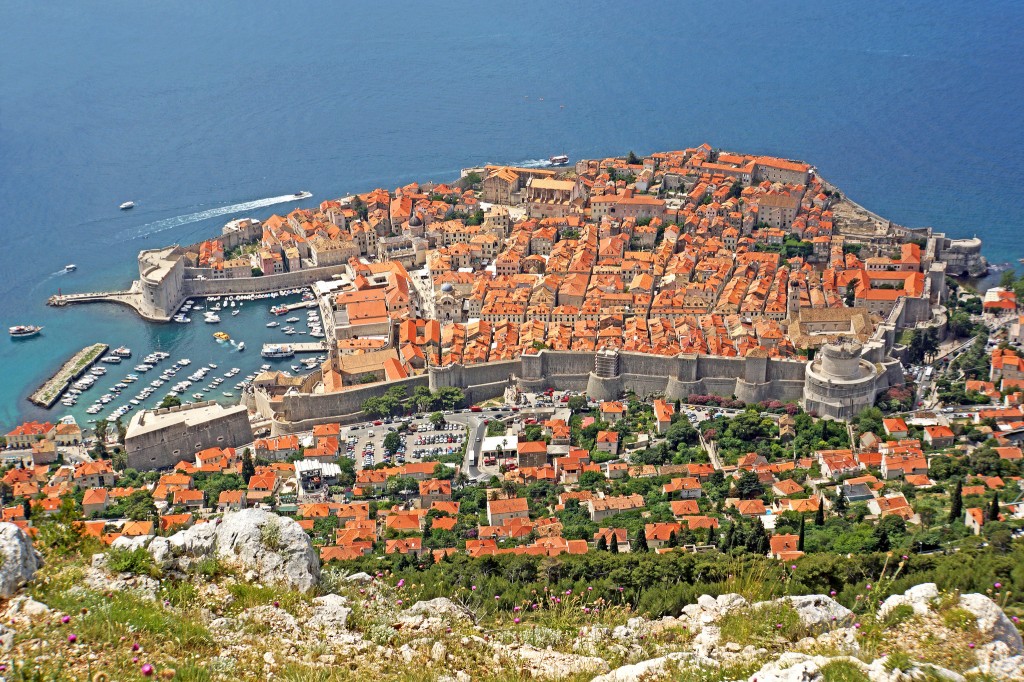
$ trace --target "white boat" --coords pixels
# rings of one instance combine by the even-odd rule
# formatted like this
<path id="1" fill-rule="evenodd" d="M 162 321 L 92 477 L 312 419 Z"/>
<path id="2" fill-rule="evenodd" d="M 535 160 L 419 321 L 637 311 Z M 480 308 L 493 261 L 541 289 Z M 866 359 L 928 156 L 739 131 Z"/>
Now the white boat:
<path id="1" fill-rule="evenodd" d="M 77 265 L 72 263 L 71 264 L 67 264 L 64 268 L 65 273 L 66 272 L 72 272 L 76 270 L 77 269 Z"/>
<path id="2" fill-rule="evenodd" d="M 122 358 L 126 358 L 131 357 L 132 353 L 129 347 L 122 346 L 113 350 L 112 354 Z"/>
<path id="3" fill-rule="evenodd" d="M 300 318 L 296 317 L 293 316 L 286 319 L 286 322 L 290 323 L 294 323 L 298 322 Z"/>
<path id="4" fill-rule="evenodd" d="M 118 364 L 122 362 L 122 358 L 117 355 L 109 355 L 102 358 L 101 361 L 105 363 L 114 364 Z"/>
<path id="5" fill-rule="evenodd" d="M 214 313 L 207 313 L 204 319 L 204 323 L 219 323 L 222 319 Z"/>
<path id="6" fill-rule="evenodd" d="M 549 158 L 549 163 L 554 166 L 563 166 L 567 164 L 569 160 L 569 156 L 562 154 L 564 155 L 556 155 Z"/>
<path id="7" fill-rule="evenodd" d="M 222 396 L 223 395 L 227 397 L 233 397 L 234 394 L 230 392 L 224 391 L 226 392 L 222 392 Z"/>
<path id="8" fill-rule="evenodd" d="M 9 327 L 9 335 L 15 338 L 25 338 L 37 335 L 43 328 L 42 326 L 22 325 Z"/>
<path id="9" fill-rule="evenodd" d="M 245 343 L 243 342 L 239 342 L 237 349 L 240 351 L 244 351 L 245 349 Z"/>
<path id="10" fill-rule="evenodd" d="M 231 315 L 234 316 L 238 315 L 240 312 L 238 309 L 231 311 Z"/>
<path id="11" fill-rule="evenodd" d="M 289 345 L 281 345 L 271 344 L 264 347 L 261 353 L 262 356 L 268 358 L 283 358 L 292 357 L 294 354 L 294 349 Z"/>
<path id="12" fill-rule="evenodd" d="M 268 322 L 265 327 L 271 328 L 279 326 L 279 322 L 275 321 L 271 321 L 273 322 Z"/>
<path id="13" fill-rule="evenodd" d="M 122 210 L 128 210 L 134 208 L 134 202 L 132 201 L 127 201 L 120 204 L 119 209 Z"/>

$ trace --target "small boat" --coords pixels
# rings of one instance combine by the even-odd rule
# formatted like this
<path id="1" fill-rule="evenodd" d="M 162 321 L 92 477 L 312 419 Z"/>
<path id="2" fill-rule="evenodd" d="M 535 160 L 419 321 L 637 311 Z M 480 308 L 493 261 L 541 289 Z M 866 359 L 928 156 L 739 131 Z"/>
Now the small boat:
<path id="1" fill-rule="evenodd" d="M 233 316 L 237 316 L 240 312 L 240 310 L 236 310 L 238 309 L 231 311 L 231 315 Z"/>
<path id="2" fill-rule="evenodd" d="M 554 166 L 562 166 L 567 164 L 570 158 L 566 155 L 555 155 L 549 158 L 549 163 Z"/>
<path id="3" fill-rule="evenodd" d="M 219 323 L 222 319 L 214 313 L 207 313 L 204 317 L 204 322 L 212 324 L 215 323 Z"/>
<path id="4" fill-rule="evenodd" d="M 134 202 L 132 201 L 127 201 L 120 204 L 119 209 L 122 210 L 128 210 L 134 208 Z"/>
<path id="5" fill-rule="evenodd" d="M 230 340 L 230 336 L 224 332 L 217 332 L 213 334 L 213 337 L 219 341 L 226 341 Z"/>
<path id="6" fill-rule="evenodd" d="M 266 324 L 266 327 L 271 328 L 279 326 L 280 323 L 276 321 L 273 321 Z"/>
<path id="7" fill-rule="evenodd" d="M 122 357 L 115 355 L 109 355 L 102 358 L 101 361 L 105 363 L 114 364 L 118 364 L 122 362 Z"/>
<path id="8" fill-rule="evenodd" d="M 290 323 L 294 323 L 298 322 L 300 318 L 296 317 L 293 316 L 286 319 L 286 322 Z"/>
<path id="9" fill-rule="evenodd" d="M 292 357 L 294 354 L 294 349 L 289 345 L 281 345 L 271 344 L 266 346 L 265 346 L 261 353 L 262 356 L 266 358 L 283 358 Z"/>
<path id="10" fill-rule="evenodd" d="M 226 397 L 233 397 L 234 394 L 231 392 L 226 391 L 221 393 Z"/>
<path id="11" fill-rule="evenodd" d="M 283 306 L 275 306 L 270 309 L 270 312 L 275 315 L 281 315 L 286 314 L 290 311 L 287 307 Z"/>
<path id="12" fill-rule="evenodd" d="M 132 353 L 128 347 L 121 346 L 113 350 L 112 353 L 117 356 L 122 358 L 126 358 L 131 357 Z"/>
<path id="13" fill-rule="evenodd" d="M 65 273 L 66 272 L 72 272 L 76 270 L 77 269 L 77 265 L 72 263 L 71 264 L 67 264 L 64 268 Z"/>
<path id="14" fill-rule="evenodd" d="M 245 349 L 245 343 L 243 342 L 239 342 L 237 347 L 238 351 L 244 351 Z"/>
<path id="15" fill-rule="evenodd" d="M 9 333 L 12 338 L 25 338 L 34 336 L 40 333 L 43 328 L 42 326 L 26 325 L 17 325 L 9 328 Z"/>

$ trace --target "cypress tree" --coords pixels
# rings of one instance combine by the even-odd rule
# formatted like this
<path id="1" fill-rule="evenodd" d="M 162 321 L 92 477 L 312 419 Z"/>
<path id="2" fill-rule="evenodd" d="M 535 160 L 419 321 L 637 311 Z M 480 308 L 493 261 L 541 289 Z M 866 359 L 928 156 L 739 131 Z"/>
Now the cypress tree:
<path id="1" fill-rule="evenodd" d="M 951 498 L 951 503 L 948 522 L 954 522 L 960 519 L 962 512 L 962 481 L 958 479 Z"/>
<path id="2" fill-rule="evenodd" d="M 754 521 L 746 539 L 745 547 L 749 552 L 765 556 L 767 555 L 769 546 L 769 539 L 766 531 L 760 518 L 758 516 Z"/>
<path id="3" fill-rule="evenodd" d="M 23 513 L 26 520 L 31 519 L 31 514 L 32 510 L 30 498 L 26 497 L 23 500 Z"/>
<path id="4" fill-rule="evenodd" d="M 987 515 L 987 521 L 998 521 L 1000 512 L 998 491 L 993 496 Z"/>
<path id="5" fill-rule="evenodd" d="M 609 551 L 613 554 L 619 554 L 619 544 L 616 536 L 613 531 L 611 537 L 611 541 L 609 544 Z"/>
<path id="6" fill-rule="evenodd" d="M 803 516 L 801 516 L 799 530 L 798 543 L 797 547 L 798 551 L 804 551 L 805 527 L 805 520 Z M 820 512 L 820 505 L 819 510 Z"/>
<path id="7" fill-rule="evenodd" d="M 819 504 L 815 514 L 814 523 L 815 526 L 823 526 L 825 522 L 825 515 L 823 503 L 823 497 L 819 497 Z M 801 519 L 801 530 L 803 527 L 803 519 Z"/>
<path id="8" fill-rule="evenodd" d="M 836 502 L 834 507 L 836 512 L 841 515 L 845 513 L 848 509 L 848 502 L 841 488 L 837 497 Z"/>
<path id="9" fill-rule="evenodd" d="M 670 532 L 667 541 L 667 546 L 671 548 L 672 547 L 678 547 L 678 539 L 675 531 L 674 530 Z"/>
<path id="10" fill-rule="evenodd" d="M 733 548 L 735 539 L 735 524 L 731 522 L 726 527 L 721 547 L 722 551 L 727 551 Z"/>
<path id="11" fill-rule="evenodd" d="M 242 467 L 241 471 L 243 479 L 247 485 L 252 477 L 255 475 L 255 466 L 251 455 L 248 449 L 243 450 L 242 463 Z"/>
<path id="12" fill-rule="evenodd" d="M 602 534 L 599 538 L 597 542 L 596 547 L 597 551 L 608 551 L 608 543 L 605 535 Z"/>
<path id="13" fill-rule="evenodd" d="M 636 552 L 649 552 L 649 548 L 644 527 L 641 527 L 638 533 L 633 551 Z"/>

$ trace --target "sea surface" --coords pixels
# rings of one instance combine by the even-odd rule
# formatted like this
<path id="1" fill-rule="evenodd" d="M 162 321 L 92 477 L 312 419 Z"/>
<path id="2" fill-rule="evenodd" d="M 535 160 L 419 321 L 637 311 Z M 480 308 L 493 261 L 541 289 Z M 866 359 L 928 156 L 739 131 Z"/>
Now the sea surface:
<path id="1" fill-rule="evenodd" d="M 26 396 L 77 349 L 96 341 L 131 346 L 137 359 L 156 348 L 193 361 L 254 371 L 260 342 L 285 338 L 267 327 L 266 305 L 249 304 L 219 325 L 146 324 L 128 310 L 110 305 L 47 308 L 51 293 L 123 288 L 135 277 L 138 250 L 213 236 L 229 218 L 259 216 L 378 186 L 393 188 L 413 180 L 451 181 L 461 168 L 486 162 L 523 163 L 563 152 L 575 158 L 675 149 L 700 144 L 807 160 L 858 202 L 900 223 L 983 237 L 990 261 L 1015 263 L 1024 253 L 1024 115 L 1024 2 L 973 2 L 605 2 L 338 2 L 334 0 L 181 2 L 3 0 L 0 14 L 0 325 L 42 324 L 45 332 L 31 340 L 0 339 L 0 433 L 22 418 L 56 418 L 67 412 L 38 410 Z M 249 351 L 230 354 L 210 337 L 216 328 L 246 342 Z M 300 189 L 314 192 L 307 202 L 273 203 Z M 84 408 L 103 391 L 93 388 L 73 412 L 84 423 Z M 106 387 L 129 368 L 110 370 Z M 133 211 L 117 210 L 126 199 L 137 203 Z M 76 273 L 60 273 L 66 263 L 78 264 Z"/>

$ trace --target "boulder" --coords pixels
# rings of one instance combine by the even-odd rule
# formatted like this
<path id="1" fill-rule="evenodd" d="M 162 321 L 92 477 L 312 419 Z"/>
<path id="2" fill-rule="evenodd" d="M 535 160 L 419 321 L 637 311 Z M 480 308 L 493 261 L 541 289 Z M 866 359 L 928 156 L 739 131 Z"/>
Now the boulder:
<path id="1" fill-rule="evenodd" d="M 842 625 L 851 620 L 853 615 L 851 611 L 826 595 L 807 595 L 805 596 L 792 596 L 784 597 L 777 601 L 789 603 L 796 611 L 803 625 L 811 629 L 819 629 L 836 625 Z"/>
<path id="2" fill-rule="evenodd" d="M 879 608 L 878 617 L 883 620 L 897 607 L 903 605 L 910 606 L 916 615 L 923 616 L 929 613 L 932 603 L 939 595 L 938 589 L 934 583 L 924 583 L 910 588 L 903 595 L 893 595 L 887 598 Z"/>
<path id="3" fill-rule="evenodd" d="M 398 622 L 402 628 L 428 630 L 455 624 L 472 622 L 473 616 L 469 610 L 444 597 L 440 597 L 430 600 L 417 602 L 408 609 L 399 614 Z"/>
<path id="4" fill-rule="evenodd" d="M 161 566 L 183 570 L 196 560 L 214 556 L 226 565 L 239 569 L 248 579 L 268 583 L 283 583 L 292 588 L 305 592 L 314 588 L 320 579 L 320 562 L 309 538 L 296 521 L 260 509 L 249 509 L 223 515 L 221 521 L 198 524 L 174 534 L 155 547 L 151 543 L 150 550 L 156 560 L 159 554 Z"/>
<path id="5" fill-rule="evenodd" d="M 262 626 L 272 635 L 293 635 L 299 632 L 297 620 L 288 612 L 278 607 L 270 605 L 263 605 L 244 610 L 238 620 Z"/>
<path id="6" fill-rule="evenodd" d="M 347 606 L 349 600 L 336 594 L 329 594 L 313 599 L 314 610 L 307 622 L 307 627 L 326 632 L 338 632 L 347 630 L 347 623 L 352 609 Z"/>
<path id="7" fill-rule="evenodd" d="M 42 565 L 42 558 L 33 546 L 31 541 L 22 529 L 14 524 L 5 522 L 0 524 L 0 583 L 0 596 L 5 597 L 13 596 L 17 590 L 32 580 L 36 572 Z"/>
<path id="8" fill-rule="evenodd" d="M 360 572 L 350 575 L 345 578 L 345 581 L 355 583 L 365 584 L 373 581 L 373 577 L 368 574 L 364 572 Z"/>
<path id="9" fill-rule="evenodd" d="M 127 551 L 130 552 L 142 548 L 146 548 L 153 539 L 154 535 L 126 536 L 122 535 L 114 540 L 111 545 L 111 549 Z"/>
<path id="10" fill-rule="evenodd" d="M 527 677 L 538 679 L 561 679 L 582 674 L 597 674 L 609 671 L 609 664 L 601 658 L 560 652 L 552 649 L 540 649 L 527 645 L 518 647 L 503 647 L 498 650 L 517 664 L 520 669 L 527 673 Z"/>
<path id="11" fill-rule="evenodd" d="M 1024 643 L 1019 632 L 1012 622 L 995 603 L 985 595 L 975 593 L 961 595 L 959 603 L 960 607 L 972 613 L 977 618 L 977 627 L 980 633 L 995 642 L 1000 642 L 1006 645 L 1011 655 L 1018 655 L 1024 653 Z"/>

